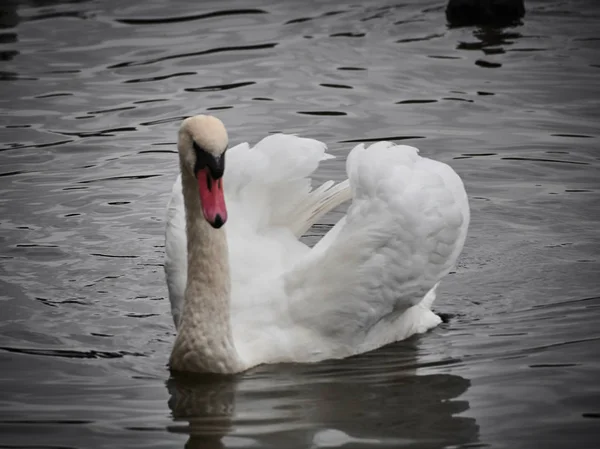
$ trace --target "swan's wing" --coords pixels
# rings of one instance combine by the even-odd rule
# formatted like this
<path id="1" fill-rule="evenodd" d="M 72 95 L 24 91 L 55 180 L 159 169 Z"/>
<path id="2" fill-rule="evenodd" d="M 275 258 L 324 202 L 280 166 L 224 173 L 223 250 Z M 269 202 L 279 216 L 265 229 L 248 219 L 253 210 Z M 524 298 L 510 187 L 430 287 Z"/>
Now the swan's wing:
<path id="1" fill-rule="evenodd" d="M 337 345 L 357 345 L 378 322 L 392 320 L 423 299 L 456 262 L 465 240 L 469 221 L 469 208 L 466 193 L 460 177 L 446 164 L 419 157 L 417 148 L 381 142 L 366 148 L 362 144 L 353 149 L 348 158 L 347 165 L 353 200 L 346 217 L 295 267 L 286 273 L 284 283 L 289 302 L 289 314 L 293 323 L 316 332 L 325 342 L 328 338 Z"/>
<path id="2" fill-rule="evenodd" d="M 348 182 L 334 184 L 331 180 L 312 190 L 310 177 L 321 161 L 334 157 L 325 153 L 326 145 L 316 140 L 281 134 L 274 134 L 263 139 L 251 149 L 247 144 L 238 145 L 228 151 L 227 167 L 225 175 L 225 187 L 229 216 L 233 218 L 233 223 L 242 222 L 246 228 L 250 226 L 258 232 L 270 227 L 283 227 L 289 229 L 296 237 L 300 237 L 318 218 L 340 204 L 350 199 L 350 190 Z"/>
<path id="3" fill-rule="evenodd" d="M 185 212 L 182 192 L 181 175 L 179 175 L 176 180 L 172 188 L 172 192 L 167 207 L 165 237 L 165 255 L 164 268 L 171 306 L 171 310 L 176 329 L 177 329 L 183 305 L 183 300 L 187 278 L 187 239 L 185 231 L 186 226 L 185 221 Z"/>
<path id="4" fill-rule="evenodd" d="M 303 253 L 296 239 L 300 236 L 321 216 L 351 197 L 348 181 L 337 184 L 330 181 L 313 190 L 310 183 L 310 176 L 321 161 L 333 157 L 325 153 L 326 146 L 319 141 L 282 134 L 276 134 L 265 138 L 252 148 L 245 142 L 229 149 L 227 154 L 224 186 L 229 218 L 226 227 L 229 244 L 232 280 L 235 286 L 242 286 L 267 271 L 272 271 L 274 266 L 281 270 L 291 263 L 298 254 Z M 181 176 L 179 176 L 173 186 L 171 197 L 168 204 L 165 240 L 165 271 L 174 322 L 177 327 L 182 308 L 187 276 L 187 241 L 185 231 L 185 212 L 182 193 Z M 261 253 L 261 263 L 256 262 L 256 253 Z"/>

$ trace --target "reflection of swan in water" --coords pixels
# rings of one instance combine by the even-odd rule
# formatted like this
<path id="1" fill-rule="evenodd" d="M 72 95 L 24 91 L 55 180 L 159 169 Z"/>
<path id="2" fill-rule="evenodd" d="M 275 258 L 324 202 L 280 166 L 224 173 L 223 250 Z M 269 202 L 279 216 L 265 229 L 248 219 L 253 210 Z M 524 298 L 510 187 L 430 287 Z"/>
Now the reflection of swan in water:
<path id="1" fill-rule="evenodd" d="M 182 374 L 175 378 L 171 378 L 167 384 L 170 395 L 169 406 L 176 421 L 187 421 L 190 426 L 183 428 L 178 426 L 170 429 L 177 432 L 189 433 L 190 437 L 185 448 L 219 448 L 224 446 L 221 442 L 222 437 L 231 432 L 232 420 L 234 413 L 235 396 L 237 382 L 235 378 L 210 375 L 203 375 L 187 376 Z"/>
<path id="2" fill-rule="evenodd" d="M 352 447 L 393 447 L 413 443 L 440 446 L 462 444 L 477 441 L 478 427 L 473 419 L 454 415 L 469 409 L 468 402 L 458 399 L 468 388 L 471 382 L 459 376 L 448 374 L 416 375 L 416 346 L 414 341 L 406 341 L 370 353 L 345 360 L 324 362 L 314 365 L 291 365 L 263 366 L 237 377 L 175 376 L 168 384 L 171 397 L 169 404 L 175 420 L 187 422 L 188 426 L 175 426 L 178 432 L 188 432 L 190 436 L 185 448 L 214 448 L 245 445 L 256 447 L 336 447 L 347 443 Z"/>

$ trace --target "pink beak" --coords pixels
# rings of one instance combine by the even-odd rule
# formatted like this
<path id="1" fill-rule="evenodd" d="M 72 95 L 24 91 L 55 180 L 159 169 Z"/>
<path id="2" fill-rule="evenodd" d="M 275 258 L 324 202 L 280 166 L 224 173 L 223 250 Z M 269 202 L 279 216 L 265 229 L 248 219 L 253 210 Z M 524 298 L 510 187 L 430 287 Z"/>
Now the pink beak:
<path id="1" fill-rule="evenodd" d="M 207 166 L 197 171 L 196 175 L 197 179 L 199 192 L 203 213 L 206 220 L 210 223 L 213 228 L 220 228 L 227 220 L 227 213 L 224 196 L 223 185 L 223 178 L 214 179 L 210 170 Z"/>

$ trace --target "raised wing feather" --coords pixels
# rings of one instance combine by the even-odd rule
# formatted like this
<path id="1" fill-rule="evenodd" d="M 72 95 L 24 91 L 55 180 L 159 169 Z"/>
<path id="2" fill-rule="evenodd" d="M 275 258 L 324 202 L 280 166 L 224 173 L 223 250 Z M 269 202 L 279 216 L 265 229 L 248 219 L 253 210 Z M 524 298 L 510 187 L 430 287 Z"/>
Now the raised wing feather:
<path id="1" fill-rule="evenodd" d="M 456 173 L 446 164 L 419 157 L 417 148 L 381 142 L 366 148 L 362 144 L 353 149 L 348 158 L 347 167 L 353 197 L 353 201 L 344 220 L 336 226 L 310 254 L 285 276 L 285 290 L 289 298 L 290 316 L 298 326 L 310 328 L 337 347 L 347 346 L 347 353 L 357 352 L 369 333 L 383 320 L 392 322 L 408 309 L 419 303 L 450 270 L 455 263 L 464 244 L 469 220 L 468 202 L 462 182 Z M 342 348 L 336 352 L 340 355 L 347 355 Z"/>
<path id="2" fill-rule="evenodd" d="M 333 157 L 325 153 L 326 145 L 316 140 L 281 134 L 274 134 L 263 139 L 251 149 L 246 143 L 229 150 L 225 178 L 225 185 L 228 207 L 234 215 L 234 222 L 242 219 L 245 226 L 252 225 L 257 229 L 263 229 L 270 226 L 281 226 L 290 229 L 296 237 L 300 237 L 320 216 L 342 202 L 350 199 L 350 191 L 348 183 L 342 183 L 335 186 L 331 180 L 313 191 L 310 176 L 322 161 Z"/>

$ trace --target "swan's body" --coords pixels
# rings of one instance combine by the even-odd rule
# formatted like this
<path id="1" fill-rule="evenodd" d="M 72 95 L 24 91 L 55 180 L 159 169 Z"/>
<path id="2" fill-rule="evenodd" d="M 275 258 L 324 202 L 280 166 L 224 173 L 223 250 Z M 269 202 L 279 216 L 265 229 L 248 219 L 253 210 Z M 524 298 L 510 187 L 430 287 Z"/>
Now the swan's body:
<path id="1" fill-rule="evenodd" d="M 336 185 L 330 182 L 311 192 L 309 176 L 327 156 L 324 143 L 292 136 L 278 135 L 268 136 L 252 149 L 245 143 L 229 149 L 223 184 L 228 218 L 223 228 L 218 206 L 210 212 L 200 198 L 218 191 L 207 193 L 200 175 L 194 172 L 194 142 L 203 147 L 199 158 L 214 154 L 218 161 L 228 143 L 223 126 L 216 118 L 200 116 L 185 120 L 179 133 L 179 148 L 182 174 L 175 183 L 168 207 L 165 268 L 173 315 L 178 334 L 171 357 L 171 367 L 177 370 L 234 373 L 262 363 L 310 362 L 362 353 L 435 327 L 441 320 L 430 309 L 438 282 L 453 268 L 465 241 L 469 219 L 468 201 L 461 179 L 448 165 L 418 156 L 418 149 L 382 141 L 367 148 L 360 144 L 351 151 L 346 162 L 349 180 Z M 311 250 L 297 239 L 322 215 L 348 199 L 353 199 L 346 216 Z"/>

